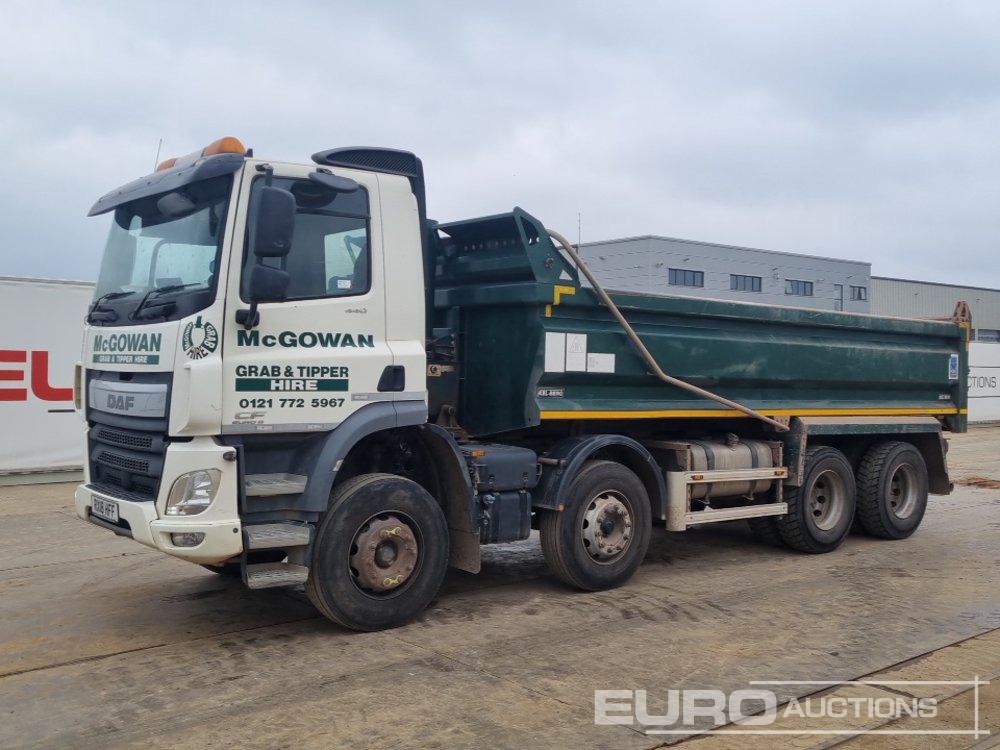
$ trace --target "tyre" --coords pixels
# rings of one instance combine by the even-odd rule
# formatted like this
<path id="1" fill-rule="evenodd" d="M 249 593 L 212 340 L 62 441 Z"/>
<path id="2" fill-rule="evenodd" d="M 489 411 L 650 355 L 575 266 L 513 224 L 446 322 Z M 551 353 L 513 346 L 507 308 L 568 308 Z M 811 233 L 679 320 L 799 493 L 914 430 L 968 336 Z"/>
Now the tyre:
<path id="1" fill-rule="evenodd" d="M 776 517 L 776 525 L 782 541 L 793 550 L 810 553 L 825 553 L 837 549 L 850 530 L 855 510 L 855 480 L 851 465 L 840 451 L 830 447 L 818 446 L 807 450 L 802 484 L 798 487 L 784 487 L 784 497 L 789 509 L 784 516 Z"/>
<path id="2" fill-rule="evenodd" d="M 903 539 L 913 534 L 922 522 L 928 500 L 928 475 L 925 462 L 921 454 L 912 444 L 900 441 L 890 441 L 877 444 L 866 453 L 859 466 L 857 476 L 857 520 L 866 531 L 873 536 L 886 539 Z"/>
<path id="3" fill-rule="evenodd" d="M 543 511 L 540 523 L 540 534 L 543 553 L 548 567 L 557 578 L 574 587 L 590 591 L 611 588 L 622 584 L 632 576 L 641 563 L 648 548 L 651 531 L 651 514 L 648 496 L 643 484 L 632 471 L 615 462 L 594 460 L 586 463 L 569 485 L 564 509 L 560 511 Z"/>
<path id="4" fill-rule="evenodd" d="M 785 545 L 779 532 L 775 516 L 760 517 L 747 519 L 751 531 L 756 538 L 763 543 L 778 547 L 784 547 Z"/>
<path id="5" fill-rule="evenodd" d="M 447 568 L 449 539 L 446 519 L 437 501 L 424 489 L 413 481 L 391 474 L 369 474 L 350 479 L 334 489 L 329 508 L 319 523 L 305 593 L 327 619 L 354 630 L 371 631 L 395 627 L 410 621 L 429 604 L 440 588 Z"/>

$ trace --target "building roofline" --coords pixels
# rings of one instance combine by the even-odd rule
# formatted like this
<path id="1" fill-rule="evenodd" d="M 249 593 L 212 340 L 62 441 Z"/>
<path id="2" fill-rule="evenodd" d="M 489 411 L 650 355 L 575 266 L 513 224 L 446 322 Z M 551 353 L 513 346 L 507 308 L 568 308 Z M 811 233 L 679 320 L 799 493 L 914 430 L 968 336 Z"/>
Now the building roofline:
<path id="1" fill-rule="evenodd" d="M 974 290 L 1000 293 L 1000 289 L 940 282 L 936 282 L 892 277 L 876 276 L 872 275 L 870 279 L 875 280 L 895 281 L 914 284 Z"/>
<path id="2" fill-rule="evenodd" d="M 0 282 L 31 283 L 39 283 L 86 286 L 92 287 L 96 285 L 95 281 L 74 280 L 33 277 L 0 276 Z"/>
<path id="3" fill-rule="evenodd" d="M 864 261 L 811 254 L 733 245 L 723 243 L 694 240 L 649 234 L 622 238 L 580 243 L 580 247 L 585 247 L 609 244 L 647 240 L 663 240 L 696 245 L 757 252 L 803 258 L 851 263 L 871 267 L 872 263 L 868 261 Z"/>

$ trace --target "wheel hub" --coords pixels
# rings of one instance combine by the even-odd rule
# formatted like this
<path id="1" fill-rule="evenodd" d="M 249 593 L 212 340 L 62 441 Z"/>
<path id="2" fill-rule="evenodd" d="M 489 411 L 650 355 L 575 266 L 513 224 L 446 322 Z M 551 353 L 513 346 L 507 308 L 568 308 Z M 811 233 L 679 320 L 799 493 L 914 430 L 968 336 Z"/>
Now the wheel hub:
<path id="1" fill-rule="evenodd" d="M 828 531 L 836 527 L 840 521 L 846 504 L 846 490 L 840 477 L 833 471 L 824 471 L 815 479 L 809 493 L 808 506 L 814 525 L 824 531 Z"/>
<path id="2" fill-rule="evenodd" d="M 909 465 L 905 464 L 899 466 L 892 475 L 890 479 L 888 499 L 889 509 L 897 518 L 906 519 L 913 513 L 918 503 L 917 481 L 914 470 Z"/>
<path id="3" fill-rule="evenodd" d="M 411 528 L 394 515 L 387 515 L 372 519 L 362 526 L 355 538 L 351 549 L 350 564 L 358 584 L 363 588 L 378 592 L 385 592 L 399 587 L 407 581 L 415 568 L 419 552 L 417 540 Z"/>
<path id="4" fill-rule="evenodd" d="M 619 557 L 629 545 L 632 537 L 632 515 L 628 505 L 617 493 L 608 492 L 599 494 L 591 503 L 583 517 L 583 534 L 584 546 L 591 557 L 600 562 L 610 562 Z"/>

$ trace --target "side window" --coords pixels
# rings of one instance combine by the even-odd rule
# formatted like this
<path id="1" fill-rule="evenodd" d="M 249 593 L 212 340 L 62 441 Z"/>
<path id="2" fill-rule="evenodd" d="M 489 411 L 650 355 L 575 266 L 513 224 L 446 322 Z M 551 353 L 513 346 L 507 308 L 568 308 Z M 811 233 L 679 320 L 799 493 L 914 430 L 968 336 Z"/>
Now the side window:
<path id="1" fill-rule="evenodd" d="M 288 190 L 295 196 L 297 208 L 292 246 L 287 258 L 266 258 L 264 264 L 284 268 L 291 277 L 286 300 L 310 299 L 359 295 L 368 292 L 371 286 L 371 256 L 369 238 L 369 213 L 367 192 L 362 188 L 352 193 L 334 193 L 305 180 L 274 178 L 272 185 Z M 256 258 L 245 247 L 243 266 L 241 296 L 245 299 L 250 272 Z M 258 179 L 253 186 L 254 191 L 264 183 Z"/>

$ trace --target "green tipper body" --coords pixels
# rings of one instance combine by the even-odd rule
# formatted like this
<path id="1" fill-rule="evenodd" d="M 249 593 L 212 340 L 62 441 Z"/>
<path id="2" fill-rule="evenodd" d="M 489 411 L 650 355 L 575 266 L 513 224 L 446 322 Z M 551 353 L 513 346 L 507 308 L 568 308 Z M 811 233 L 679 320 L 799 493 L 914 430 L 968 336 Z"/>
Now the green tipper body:
<path id="1" fill-rule="evenodd" d="M 577 270 L 551 242 L 542 224 L 518 208 L 513 213 L 437 227 L 441 234 L 435 280 L 435 336 L 429 380 L 433 416 L 443 403 L 454 407 L 455 420 L 471 435 L 481 436 L 512 432 L 568 420 L 747 418 L 727 407 L 664 383 L 653 376 L 619 324 L 590 288 L 582 286 Z M 674 296 L 610 292 L 613 299 L 666 373 L 771 416 L 877 417 L 936 416 L 952 431 L 966 430 L 969 323 L 905 319 Z"/>

